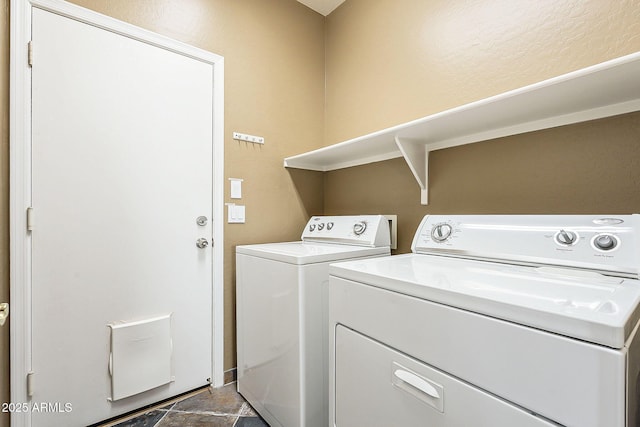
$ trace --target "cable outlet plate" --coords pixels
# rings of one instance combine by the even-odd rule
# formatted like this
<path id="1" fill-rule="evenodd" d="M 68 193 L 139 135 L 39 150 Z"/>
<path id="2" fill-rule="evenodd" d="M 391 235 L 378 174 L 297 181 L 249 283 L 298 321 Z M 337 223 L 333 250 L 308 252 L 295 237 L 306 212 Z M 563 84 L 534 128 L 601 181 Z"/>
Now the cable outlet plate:
<path id="1" fill-rule="evenodd" d="M 264 138 L 260 136 L 257 136 L 245 134 L 237 132 L 233 132 L 233 139 L 236 140 L 244 141 L 252 143 L 260 144 L 264 144 Z"/>

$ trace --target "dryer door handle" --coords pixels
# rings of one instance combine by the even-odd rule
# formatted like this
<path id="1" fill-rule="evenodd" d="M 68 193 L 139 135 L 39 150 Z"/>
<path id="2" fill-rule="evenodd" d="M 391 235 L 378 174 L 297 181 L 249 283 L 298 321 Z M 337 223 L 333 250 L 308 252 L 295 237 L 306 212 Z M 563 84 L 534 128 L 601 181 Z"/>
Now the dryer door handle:
<path id="1" fill-rule="evenodd" d="M 397 369 L 394 372 L 394 376 L 406 383 L 435 399 L 439 399 L 440 395 L 434 386 L 422 378 L 417 375 L 405 370 Z"/>

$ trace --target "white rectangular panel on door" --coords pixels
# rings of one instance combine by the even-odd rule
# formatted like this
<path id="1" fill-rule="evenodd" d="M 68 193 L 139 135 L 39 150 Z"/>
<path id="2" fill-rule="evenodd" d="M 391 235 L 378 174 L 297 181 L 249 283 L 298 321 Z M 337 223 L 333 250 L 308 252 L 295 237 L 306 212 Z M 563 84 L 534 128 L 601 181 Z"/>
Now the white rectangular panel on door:
<path id="1" fill-rule="evenodd" d="M 109 370 L 111 377 L 111 400 L 116 401 L 144 392 L 168 383 L 172 381 L 172 351 L 171 314 L 139 321 L 113 323 L 108 325 L 111 330 L 111 346 Z"/>

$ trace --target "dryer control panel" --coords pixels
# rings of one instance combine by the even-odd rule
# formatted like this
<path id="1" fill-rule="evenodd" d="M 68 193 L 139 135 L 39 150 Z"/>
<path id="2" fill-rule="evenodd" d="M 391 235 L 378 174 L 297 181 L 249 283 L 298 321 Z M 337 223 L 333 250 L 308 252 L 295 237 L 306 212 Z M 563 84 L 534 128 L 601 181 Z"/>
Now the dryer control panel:
<path id="1" fill-rule="evenodd" d="M 379 247 L 390 246 L 390 233 L 388 220 L 382 215 L 360 215 L 358 216 L 313 216 L 306 225 L 302 235 L 302 241 L 308 241 L 355 245 L 373 247 Z"/>
<path id="2" fill-rule="evenodd" d="M 428 215 L 424 217 L 414 237 L 411 251 L 421 254 L 430 254 L 488 260 L 509 263 L 542 266 L 558 266 L 590 270 L 611 275 L 637 278 L 640 272 L 640 215 L 450 215 Z"/>

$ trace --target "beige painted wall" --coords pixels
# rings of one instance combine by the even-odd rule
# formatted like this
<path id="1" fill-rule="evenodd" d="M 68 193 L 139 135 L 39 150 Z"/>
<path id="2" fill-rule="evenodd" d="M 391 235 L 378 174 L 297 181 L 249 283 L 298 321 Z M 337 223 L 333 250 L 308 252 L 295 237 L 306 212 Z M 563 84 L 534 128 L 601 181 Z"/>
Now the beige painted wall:
<path id="1" fill-rule="evenodd" d="M 243 178 L 243 202 L 247 209 L 247 223 L 225 225 L 225 249 L 224 277 L 225 299 L 225 370 L 235 366 L 235 245 L 271 241 L 295 240 L 310 215 L 322 213 L 322 175 L 318 173 L 286 170 L 282 165 L 284 157 L 322 145 L 324 105 L 324 18 L 294 0 L 72 0 L 77 4 L 221 55 L 225 56 L 225 177 Z M 0 71 L 1 134 L 0 149 L 0 301 L 8 296 L 8 0 L 0 0 L 0 53 L 3 59 Z M 8 370 L 5 350 L 8 345 L 8 327 L 0 328 L 0 395 L 0 402 L 8 402 Z M 266 142 L 263 146 L 235 142 L 231 137 L 233 131 L 263 136 Z M 229 201 L 229 184 L 225 182 L 225 201 Z M 7 417 L 0 419 L 0 425 L 7 425 Z"/>
<path id="2" fill-rule="evenodd" d="M 326 111 L 325 144 L 329 145 L 640 50 L 640 0 L 522 0 L 429 0 L 348 0 L 326 19 Z M 325 173 L 325 214 L 369 212 L 399 215 L 399 252 L 407 252 L 419 220 L 428 213 L 640 213 L 640 114 L 623 116 L 437 151 L 430 155 L 429 206 L 420 205 L 419 188 L 403 159 L 398 159 Z"/>
<path id="3" fill-rule="evenodd" d="M 331 144 L 457 106 L 640 50 L 640 0 L 389 0 L 348 0 L 326 19 L 326 144 Z"/>

